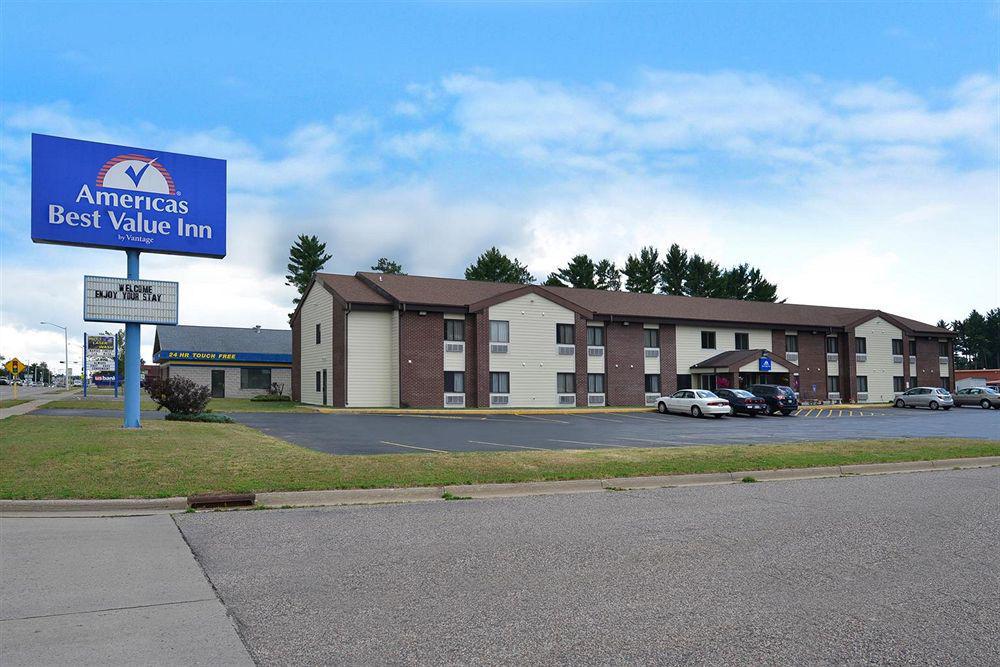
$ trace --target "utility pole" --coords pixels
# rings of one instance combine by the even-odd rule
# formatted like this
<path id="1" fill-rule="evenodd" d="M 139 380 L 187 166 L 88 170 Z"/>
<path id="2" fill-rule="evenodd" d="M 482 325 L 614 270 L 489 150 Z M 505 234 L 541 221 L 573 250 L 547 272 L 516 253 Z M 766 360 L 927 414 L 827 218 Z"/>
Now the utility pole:
<path id="1" fill-rule="evenodd" d="M 70 375 L 68 363 L 68 331 L 67 327 L 53 323 L 44 321 L 40 324 L 53 326 L 62 329 L 64 332 L 64 342 L 65 364 L 64 372 L 65 380 L 65 388 L 70 389 Z"/>

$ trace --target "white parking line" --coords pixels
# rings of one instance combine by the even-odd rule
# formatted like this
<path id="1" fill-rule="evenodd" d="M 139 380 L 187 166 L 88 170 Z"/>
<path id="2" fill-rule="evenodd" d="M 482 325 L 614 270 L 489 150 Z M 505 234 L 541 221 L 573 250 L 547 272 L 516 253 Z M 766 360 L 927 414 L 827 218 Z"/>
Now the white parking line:
<path id="1" fill-rule="evenodd" d="M 624 437 L 618 437 L 621 439 L 632 441 L 644 442 L 655 443 L 661 443 L 665 441 L 661 439 L 655 439 L 657 440 L 651 439 L 638 438 Z"/>
<path id="2" fill-rule="evenodd" d="M 599 417 L 594 417 L 594 416 L 579 414 L 581 415 L 575 415 L 580 418 L 595 420 L 599 421 L 617 423 L 625 423 L 621 420 Z"/>
<path id="3" fill-rule="evenodd" d="M 521 413 L 515 413 L 516 417 L 517 416 L 538 420 L 552 423 L 569 424 L 569 422 L 560 420 L 541 417 L 532 415 L 528 415 Z"/>
<path id="4" fill-rule="evenodd" d="M 589 445 L 602 447 L 625 448 L 630 448 L 626 445 L 619 445 L 607 443 L 585 442 L 581 441 L 567 440 L 553 439 L 549 439 L 550 441 L 557 442 L 573 444 Z"/>
<path id="5" fill-rule="evenodd" d="M 479 444 L 503 447 L 509 447 L 532 450 L 543 451 L 552 451 L 545 448 L 527 446 L 511 444 L 469 440 L 468 442 L 472 444 Z"/>
<path id="6" fill-rule="evenodd" d="M 447 451 L 403 444 L 389 441 L 379 441 L 384 444 L 410 449 L 434 452 L 437 453 L 449 453 Z"/>

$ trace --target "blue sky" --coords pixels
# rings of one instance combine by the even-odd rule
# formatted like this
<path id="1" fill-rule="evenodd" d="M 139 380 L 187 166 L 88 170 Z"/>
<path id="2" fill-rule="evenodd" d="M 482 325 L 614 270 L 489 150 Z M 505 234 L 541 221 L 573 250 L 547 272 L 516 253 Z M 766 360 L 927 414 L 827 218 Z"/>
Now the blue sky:
<path id="1" fill-rule="evenodd" d="M 492 243 L 524 259 L 539 278 L 579 251 L 621 260 L 644 243 L 666 248 L 673 240 L 727 263 L 747 260 L 762 267 L 790 301 L 878 307 L 925 320 L 949 319 L 999 303 L 998 80 L 1000 14 L 995 3 L 550 3 L 409 3 L 385 4 L 267 3 L 5 3 L 0 10 L 2 318 L 0 352 L 53 360 L 61 356 L 61 340 L 37 326 L 39 319 L 65 320 L 80 334 L 81 274 L 124 268 L 121 253 L 31 245 L 28 235 L 28 136 L 33 131 L 221 157 L 230 161 L 230 255 L 225 261 L 146 257 L 144 275 L 182 281 L 181 319 L 186 323 L 283 326 L 291 294 L 281 278 L 289 241 L 299 232 L 316 233 L 330 243 L 332 271 L 353 272 L 388 254 L 416 273 L 453 276 Z M 948 282 L 961 265 L 981 269 L 979 285 L 956 291 Z M 915 268 L 940 270 L 945 281 L 917 286 L 908 278 Z M 152 332 L 143 333 L 147 359 Z"/>

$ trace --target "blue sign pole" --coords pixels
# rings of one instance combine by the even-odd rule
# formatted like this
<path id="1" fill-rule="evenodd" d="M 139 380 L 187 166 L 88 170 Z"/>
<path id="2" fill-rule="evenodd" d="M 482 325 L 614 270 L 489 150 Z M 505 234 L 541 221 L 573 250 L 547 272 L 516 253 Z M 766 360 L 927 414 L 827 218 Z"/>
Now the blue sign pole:
<path id="1" fill-rule="evenodd" d="M 119 394 L 119 381 L 120 381 L 118 369 L 119 365 L 119 354 L 117 330 L 114 335 L 114 368 L 115 370 L 114 375 L 115 379 L 114 386 L 114 398 L 117 399 Z"/>
<path id="2" fill-rule="evenodd" d="M 140 365 L 140 323 L 125 323 L 125 340 L 126 352 L 125 367 L 124 428 L 131 429 L 141 428 L 140 413 L 139 373 L 141 372 Z M 139 279 L 139 250 L 126 250 L 127 258 L 127 279 Z"/>
<path id="3" fill-rule="evenodd" d="M 83 346 L 83 395 L 85 399 L 87 395 L 88 378 L 87 365 L 88 336 L 85 331 L 84 335 Z"/>

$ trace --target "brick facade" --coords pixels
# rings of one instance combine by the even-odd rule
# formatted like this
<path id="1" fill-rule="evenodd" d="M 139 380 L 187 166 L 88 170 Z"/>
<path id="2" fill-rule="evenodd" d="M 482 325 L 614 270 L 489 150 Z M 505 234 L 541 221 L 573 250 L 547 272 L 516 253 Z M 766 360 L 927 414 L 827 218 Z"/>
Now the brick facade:
<path id="1" fill-rule="evenodd" d="M 838 341 L 840 352 L 838 357 L 839 367 L 840 401 L 845 402 L 851 402 L 857 395 L 857 372 L 855 348 L 856 344 L 856 338 L 853 332 L 838 333 Z"/>
<path id="2" fill-rule="evenodd" d="M 918 386 L 924 386 L 937 387 L 941 384 L 940 380 L 942 376 L 940 372 L 937 338 L 917 337 L 916 348 L 917 371 L 915 374 L 917 378 Z"/>
<path id="3" fill-rule="evenodd" d="M 576 397 L 577 406 L 584 407 L 588 406 L 588 380 L 587 321 L 580 315 L 576 313 L 574 321 L 575 367 Z"/>
<path id="4" fill-rule="evenodd" d="M 422 316 L 413 311 L 403 311 L 400 316 L 400 407 L 415 407 L 426 406 L 439 407 L 443 405 L 444 385 L 444 319 L 442 313 L 429 312 Z"/>
<path id="5" fill-rule="evenodd" d="M 670 395 L 677 391 L 676 327 L 672 324 L 661 324 L 659 328 L 660 350 L 661 395 Z"/>
<path id="6" fill-rule="evenodd" d="M 606 403 L 611 406 L 640 406 L 644 404 L 644 336 L 642 324 L 634 322 L 627 326 L 617 322 L 610 322 L 605 325 L 605 349 Z"/>
<path id="7" fill-rule="evenodd" d="M 770 350 L 773 354 L 784 357 L 786 354 L 786 334 L 784 329 L 772 329 L 772 340 Z"/>
<path id="8" fill-rule="evenodd" d="M 822 332 L 814 334 L 808 331 L 798 331 L 799 352 L 800 396 L 801 400 L 827 400 L 827 368 L 825 341 L 826 335 Z M 816 391 L 811 388 L 815 383 Z"/>
<path id="9" fill-rule="evenodd" d="M 290 391 L 293 402 L 301 402 L 301 355 L 297 354 L 293 354 L 290 383 Z M 292 350 L 299 350 L 301 345 L 301 317 L 297 316 L 293 319 L 292 326 Z"/>
<path id="10" fill-rule="evenodd" d="M 338 300 L 334 298 L 332 308 L 332 334 L 331 338 L 332 354 L 332 376 L 329 380 L 329 394 L 332 407 L 346 407 L 347 382 L 346 366 L 347 362 L 347 329 L 346 311 L 344 307 Z"/>

